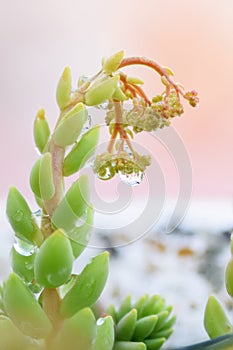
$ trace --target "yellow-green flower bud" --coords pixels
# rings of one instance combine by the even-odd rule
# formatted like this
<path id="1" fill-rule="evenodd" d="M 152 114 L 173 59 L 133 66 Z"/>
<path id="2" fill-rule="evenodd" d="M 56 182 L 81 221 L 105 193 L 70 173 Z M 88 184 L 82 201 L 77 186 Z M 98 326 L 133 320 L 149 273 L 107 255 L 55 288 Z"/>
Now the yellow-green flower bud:
<path id="1" fill-rule="evenodd" d="M 135 330 L 137 318 L 137 310 L 135 309 L 133 309 L 126 314 L 124 316 L 119 322 L 117 325 L 116 330 L 116 339 L 119 341 L 127 341 L 131 340 Z"/>
<path id="2" fill-rule="evenodd" d="M 34 278 L 34 262 L 36 254 L 35 252 L 32 254 L 27 256 L 23 255 L 20 254 L 13 246 L 11 250 L 11 264 L 13 271 L 26 281 L 29 282 L 33 280 Z"/>
<path id="3" fill-rule="evenodd" d="M 31 211 L 26 201 L 19 191 L 15 187 L 11 187 L 8 194 L 7 203 L 7 207 L 6 212 L 9 220 L 12 227 L 15 232 L 16 237 L 27 241 L 31 243 L 40 245 L 43 240 L 43 236 L 38 227 L 34 219 Z"/>
<path id="4" fill-rule="evenodd" d="M 7 314 L 16 326 L 25 334 L 34 338 L 43 338 L 47 337 L 50 333 L 52 329 L 51 323 L 49 319 L 41 307 L 33 294 L 19 276 L 14 273 L 12 273 L 9 277 L 4 283 L 3 290 L 3 301 L 5 310 Z"/>
<path id="5" fill-rule="evenodd" d="M 93 221 L 94 211 L 92 206 L 89 206 L 87 210 L 87 216 L 85 221 L 83 225 L 74 228 L 72 231 L 68 232 L 68 237 L 70 238 L 70 242 L 72 247 L 73 253 L 75 259 L 82 253 L 89 241 L 91 234 L 93 225 Z"/>
<path id="6" fill-rule="evenodd" d="M 174 76 L 174 73 L 171 68 L 167 67 L 163 67 L 163 69 L 169 74 L 167 75 Z"/>
<path id="7" fill-rule="evenodd" d="M 102 64 L 102 70 L 107 74 L 111 74 L 116 71 L 119 67 L 123 59 L 124 55 L 124 51 L 122 50 L 118 52 L 109 57 L 103 59 Z"/>
<path id="8" fill-rule="evenodd" d="M 137 320 L 133 337 L 134 340 L 137 341 L 144 339 L 150 335 L 154 328 L 157 322 L 158 318 L 158 316 L 156 315 L 151 315 L 138 319 L 140 320 Z"/>
<path id="9" fill-rule="evenodd" d="M 110 350 L 113 348 L 114 342 L 114 324 L 113 320 L 111 316 L 107 316 L 107 317 L 102 318 L 97 321 L 97 333 L 96 337 L 92 350 Z"/>
<path id="10" fill-rule="evenodd" d="M 30 185 L 31 189 L 36 197 L 41 198 L 40 181 L 40 172 L 41 158 L 36 161 L 31 170 L 30 177 Z"/>
<path id="11" fill-rule="evenodd" d="M 61 313 L 64 317 L 69 317 L 73 315 L 80 310 L 85 307 L 91 307 L 97 300 L 102 292 L 106 282 L 108 274 L 108 266 L 109 254 L 108 252 L 104 252 L 93 258 L 90 263 L 86 266 L 80 274 L 77 282 L 74 286 L 65 296 L 61 303 L 60 309 Z"/>
<path id="12" fill-rule="evenodd" d="M 224 335 L 228 333 L 231 333 L 233 329 L 231 324 L 227 317 L 222 305 L 221 304 L 218 300 L 218 299 L 211 295 L 208 300 L 205 310 L 204 321 L 204 325 L 207 332 L 210 338 L 213 338 Z"/>
<path id="13" fill-rule="evenodd" d="M 74 182 L 64 197 L 61 202 L 55 210 L 52 216 L 52 222 L 57 228 L 61 228 L 68 232 L 75 228 L 75 223 L 82 217 L 86 210 L 89 205 L 90 191 L 88 179 L 87 175 L 83 175 L 75 182 Z"/>
<path id="14" fill-rule="evenodd" d="M 92 156 L 98 143 L 99 137 L 99 126 L 95 126 L 85 133 L 77 144 L 75 144 L 71 151 L 69 153 L 66 157 L 63 164 L 63 175 L 65 176 L 69 176 L 75 173 L 83 167 L 88 159 Z"/>
<path id="15" fill-rule="evenodd" d="M 65 147 L 72 144 L 76 141 L 82 130 L 83 126 L 87 119 L 88 113 L 85 107 L 82 103 L 79 103 L 73 107 L 64 117 L 59 124 L 55 130 L 53 135 L 53 139 L 57 145 L 61 147 Z"/>
<path id="16" fill-rule="evenodd" d="M 124 341 L 117 341 L 114 346 L 114 350 L 147 350 L 147 349 L 146 345 L 142 342 L 138 342 Z"/>
<path id="17" fill-rule="evenodd" d="M 98 105 L 111 98 L 114 93 L 116 88 L 119 81 L 119 77 L 117 74 L 117 76 L 105 78 L 104 80 L 98 81 L 96 82 L 86 91 L 85 96 L 85 101 L 86 105 L 91 106 Z"/>
<path id="18" fill-rule="evenodd" d="M 125 95 L 120 87 L 116 87 L 114 94 L 112 96 L 113 99 L 119 101 L 123 101 L 127 99 L 126 95 Z"/>
<path id="19" fill-rule="evenodd" d="M 50 135 L 50 131 L 49 126 L 46 119 L 45 118 L 45 113 L 43 109 L 40 109 L 37 114 L 34 123 L 34 138 L 36 146 L 40 152 L 41 153 L 43 153 L 47 144 Z"/>
<path id="20" fill-rule="evenodd" d="M 72 318 L 65 319 L 55 338 L 52 342 L 51 350 L 65 350 L 63 349 L 72 350 L 93 350 L 92 345 L 94 340 L 96 336 L 96 321 L 93 313 L 90 308 L 84 308 L 84 309 L 75 314 Z"/>
<path id="21" fill-rule="evenodd" d="M 71 89 L 71 74 L 69 66 L 68 68 L 67 66 L 64 70 L 58 83 L 56 94 L 56 97 L 59 108 L 62 110 L 69 105 L 70 101 Z"/>
<path id="22" fill-rule="evenodd" d="M 230 296 L 233 297 L 233 258 L 231 258 L 231 259 L 227 265 L 225 275 L 225 282 L 227 291 Z"/>
<path id="23" fill-rule="evenodd" d="M 137 77 L 135 77 L 127 76 L 126 78 L 126 82 L 130 84 L 140 85 L 144 84 L 143 80 Z"/>
<path id="24" fill-rule="evenodd" d="M 53 178 L 52 157 L 51 153 L 47 152 L 43 156 L 40 163 L 39 182 L 41 197 L 44 201 L 51 199 L 53 196 L 55 192 L 55 188 Z"/>
<path id="25" fill-rule="evenodd" d="M 44 241 L 36 255 L 34 267 L 35 275 L 35 280 L 42 286 L 46 288 L 55 288 L 60 286 L 66 282 L 70 278 L 72 270 L 73 261 L 74 259 L 69 239 L 67 238 L 61 230 L 57 230 Z"/>

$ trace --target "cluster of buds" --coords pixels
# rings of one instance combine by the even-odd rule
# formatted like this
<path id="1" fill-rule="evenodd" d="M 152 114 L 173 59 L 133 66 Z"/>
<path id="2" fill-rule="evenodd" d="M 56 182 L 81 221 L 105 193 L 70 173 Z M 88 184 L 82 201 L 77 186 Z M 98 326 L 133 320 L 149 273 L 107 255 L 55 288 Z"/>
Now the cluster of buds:
<path id="1" fill-rule="evenodd" d="M 189 103 L 192 107 L 196 107 L 199 102 L 199 98 L 197 92 L 195 90 L 191 90 L 193 91 L 186 92 L 185 97 L 189 102 Z"/>

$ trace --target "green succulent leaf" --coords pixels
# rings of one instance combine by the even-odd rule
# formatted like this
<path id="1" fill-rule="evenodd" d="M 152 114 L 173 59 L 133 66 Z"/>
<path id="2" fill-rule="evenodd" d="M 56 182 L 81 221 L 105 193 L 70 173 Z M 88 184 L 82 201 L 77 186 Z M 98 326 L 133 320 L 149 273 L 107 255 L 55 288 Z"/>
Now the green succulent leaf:
<path id="1" fill-rule="evenodd" d="M 40 163 L 39 176 L 39 183 L 41 198 L 45 201 L 46 201 L 52 198 L 55 192 L 55 188 L 53 178 L 52 156 L 51 154 L 52 153 L 46 152 L 43 156 Z"/>
<path id="2" fill-rule="evenodd" d="M 14 273 L 12 273 L 9 277 L 4 283 L 3 292 L 3 299 L 4 307 L 8 315 L 14 324 L 26 335 L 36 338 L 44 338 L 48 336 L 52 329 L 51 323 L 47 316 L 30 290 L 19 276 Z"/>
<path id="3" fill-rule="evenodd" d="M 113 349 L 114 341 L 114 324 L 113 320 L 111 316 L 107 316 L 107 317 L 102 318 L 97 321 L 97 333 L 96 338 L 92 347 L 92 350 L 111 350 Z"/>
<path id="4" fill-rule="evenodd" d="M 88 131 L 83 135 L 78 143 L 74 145 L 74 146 L 70 152 L 66 157 L 63 164 L 63 175 L 65 176 L 69 176 L 75 173 L 83 167 L 87 161 L 93 155 L 99 139 L 99 126 L 95 126 Z"/>
<path id="5" fill-rule="evenodd" d="M 115 343 L 114 350 L 147 350 L 146 347 L 146 346 L 143 342 L 139 342 L 123 341 L 118 341 L 116 342 Z"/>
<path id="6" fill-rule="evenodd" d="M 38 227 L 34 219 L 31 211 L 26 201 L 19 191 L 15 187 L 11 187 L 8 194 L 6 212 L 9 220 L 12 227 L 15 232 L 16 237 L 27 241 L 31 243 L 40 245 L 43 239 L 43 236 Z"/>
<path id="7" fill-rule="evenodd" d="M 207 332 L 210 338 L 214 338 L 228 333 L 231 333 L 233 330 L 232 326 L 223 308 L 223 307 L 216 297 L 212 295 L 211 295 L 208 300 L 205 310 L 204 321 L 204 325 Z"/>
<path id="8" fill-rule="evenodd" d="M 96 82 L 86 91 L 85 96 L 85 101 L 86 105 L 91 106 L 97 105 L 102 103 L 110 98 L 111 98 L 114 93 L 116 88 L 119 81 L 119 76 L 115 76 L 106 78 L 102 80 Z"/>
<path id="9" fill-rule="evenodd" d="M 124 55 L 124 51 L 122 50 L 114 54 L 109 57 L 103 59 L 102 70 L 107 74 L 111 74 L 117 70 L 121 63 L 123 59 Z"/>
<path id="10" fill-rule="evenodd" d="M 231 258 L 231 259 L 227 265 L 225 273 L 225 283 L 228 294 L 232 297 L 233 297 L 233 258 Z"/>
<path id="11" fill-rule="evenodd" d="M 117 319 L 118 321 L 125 315 L 132 310 L 131 297 L 129 294 L 123 301 L 120 305 L 119 309 L 117 313 Z"/>
<path id="12" fill-rule="evenodd" d="M 73 107 L 63 118 L 58 125 L 54 132 L 53 137 L 54 142 L 60 147 L 64 148 L 69 145 L 72 145 L 77 139 L 80 134 L 87 119 L 88 113 L 85 107 L 82 103 L 79 103 Z"/>
<path id="13" fill-rule="evenodd" d="M 65 67 L 65 68 L 58 83 L 56 94 L 56 97 L 59 108 L 62 110 L 69 105 L 70 101 L 71 89 L 71 74 L 70 69 L 69 67 Z"/>
<path id="14" fill-rule="evenodd" d="M 96 336 L 96 321 L 92 311 L 88 308 L 85 308 L 78 312 L 70 318 L 66 319 L 63 323 L 52 344 L 52 350 L 65 350 L 63 349 L 70 350 L 91 350 L 93 342 Z"/>
<path id="15" fill-rule="evenodd" d="M 9 318 L 3 315 L 0 315 L 0 349 L 5 350 L 20 350 L 25 349 L 29 342 L 28 338 L 22 334 Z"/>
<path id="16" fill-rule="evenodd" d="M 40 178 L 40 174 L 41 158 L 36 161 L 31 170 L 30 177 L 30 185 L 31 189 L 36 197 L 41 200 Z"/>
<path id="17" fill-rule="evenodd" d="M 156 315 L 150 315 L 152 316 L 147 316 L 139 319 L 136 323 L 135 331 L 132 339 L 136 341 L 143 340 L 150 335 L 154 328 L 158 319 L 158 316 Z"/>
<path id="18" fill-rule="evenodd" d="M 134 334 L 137 320 L 137 310 L 135 309 L 130 310 L 127 314 L 123 316 L 117 325 L 116 330 L 116 339 L 120 341 L 127 341 L 131 340 Z"/>
<path id="19" fill-rule="evenodd" d="M 88 206 L 87 213 L 85 222 L 81 225 L 68 232 L 68 234 L 67 234 L 70 239 L 71 246 L 73 251 L 73 254 L 75 259 L 80 256 L 80 255 L 83 251 L 87 245 L 91 236 L 91 234 L 93 226 L 93 221 L 94 211 L 92 206 Z"/>
<path id="20" fill-rule="evenodd" d="M 35 260 L 35 278 L 38 283 L 42 286 L 46 288 L 54 288 L 58 287 L 67 282 L 71 275 L 73 262 L 74 260 L 72 249 L 69 239 L 66 236 L 61 230 L 57 230 L 44 241 L 36 255 Z"/>
<path id="21" fill-rule="evenodd" d="M 88 179 L 87 175 L 83 175 L 76 181 L 75 181 L 65 195 L 61 202 L 55 210 L 52 216 L 52 222 L 55 227 L 64 229 L 67 233 L 74 229 L 75 229 L 77 221 L 84 215 L 89 205 L 90 191 Z"/>
<path id="22" fill-rule="evenodd" d="M 157 339 L 149 339 L 145 340 L 145 342 L 147 350 L 156 350 L 160 349 L 162 345 L 163 345 L 166 340 L 166 338 L 159 338 Z"/>
<path id="23" fill-rule="evenodd" d="M 61 303 L 60 309 L 61 313 L 64 317 L 69 317 L 80 310 L 85 307 L 91 307 L 97 300 L 102 292 L 106 282 L 108 274 L 108 264 L 109 254 L 108 252 L 104 252 L 93 258 L 90 263 L 86 266 L 80 274 L 77 282 L 69 292 L 65 296 Z"/>
<path id="24" fill-rule="evenodd" d="M 45 117 L 45 113 L 43 109 L 40 109 L 37 114 L 34 123 L 34 138 L 36 146 L 40 152 L 41 153 L 43 153 L 49 140 L 50 132 L 49 126 Z"/>
<path id="25" fill-rule="evenodd" d="M 29 282 L 33 280 L 34 278 L 34 262 L 36 254 L 35 252 L 30 255 L 26 256 L 25 255 L 21 255 L 13 246 L 11 250 L 11 263 L 13 271 L 26 281 Z"/>

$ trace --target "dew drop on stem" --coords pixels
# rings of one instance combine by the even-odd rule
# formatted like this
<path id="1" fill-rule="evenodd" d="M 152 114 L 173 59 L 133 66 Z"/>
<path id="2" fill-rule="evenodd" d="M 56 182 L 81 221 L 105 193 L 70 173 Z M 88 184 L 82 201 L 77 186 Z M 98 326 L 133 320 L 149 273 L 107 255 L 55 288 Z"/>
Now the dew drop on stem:
<path id="1" fill-rule="evenodd" d="M 36 250 L 36 246 L 24 240 L 17 238 L 16 239 L 16 243 L 14 245 L 15 250 L 20 254 L 24 256 L 28 256 L 32 255 L 35 251 Z"/>

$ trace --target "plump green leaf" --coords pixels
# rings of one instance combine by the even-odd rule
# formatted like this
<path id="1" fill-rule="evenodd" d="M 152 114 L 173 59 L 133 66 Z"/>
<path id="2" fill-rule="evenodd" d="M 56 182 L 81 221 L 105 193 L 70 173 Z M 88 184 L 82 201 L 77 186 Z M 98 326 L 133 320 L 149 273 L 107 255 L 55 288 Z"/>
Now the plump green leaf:
<path id="1" fill-rule="evenodd" d="M 99 126 L 95 126 L 85 133 L 77 144 L 76 143 L 70 152 L 66 157 L 63 164 L 63 175 L 65 176 L 69 176 L 75 173 L 83 167 L 87 161 L 93 154 L 99 138 Z"/>
<path id="2" fill-rule="evenodd" d="M 150 335 L 154 328 L 158 319 L 158 316 L 156 315 L 150 315 L 152 316 L 148 316 L 138 319 L 140 320 L 137 320 L 134 333 L 133 338 L 135 341 L 139 341 L 144 339 Z"/>
<path id="3" fill-rule="evenodd" d="M 89 205 L 90 191 L 88 179 L 87 175 L 82 175 L 77 181 L 73 183 L 61 202 L 55 210 L 52 216 L 52 222 L 55 227 L 64 229 L 68 233 L 76 227 L 76 223 L 85 213 Z"/>
<path id="4" fill-rule="evenodd" d="M 144 341 L 146 345 L 147 349 L 148 350 L 156 350 L 160 349 L 162 345 L 163 345 L 166 340 L 166 338 L 160 338 L 156 339 L 147 339 Z"/>
<path id="5" fill-rule="evenodd" d="M 108 264 L 109 254 L 108 252 L 104 252 L 93 258 L 90 263 L 86 266 L 80 274 L 77 282 L 71 290 L 66 294 L 64 298 L 61 302 L 61 314 L 66 317 L 70 317 L 80 310 L 85 307 L 91 307 L 97 300 L 102 292 L 106 282 L 108 274 Z"/>
<path id="6" fill-rule="evenodd" d="M 36 255 L 35 262 L 35 278 L 37 282 L 41 285 L 46 288 L 55 288 L 62 285 L 64 283 L 70 278 L 72 270 L 73 261 L 74 259 L 72 250 L 71 245 L 69 240 L 61 230 L 57 230 L 44 241 Z"/>
<path id="7" fill-rule="evenodd" d="M 15 187 L 11 187 L 8 194 L 7 203 L 7 207 L 6 212 L 11 225 L 15 232 L 16 237 L 27 241 L 33 243 L 39 244 L 42 242 L 43 238 L 42 234 L 39 229 L 34 219 L 31 211 L 26 201 L 19 191 Z"/>
<path id="8" fill-rule="evenodd" d="M 96 336 L 96 320 L 90 308 L 84 308 L 70 318 L 66 319 L 63 323 L 52 344 L 52 350 L 92 350 L 92 344 Z"/>
<path id="9" fill-rule="evenodd" d="M 143 342 L 139 342 L 123 341 L 118 341 L 114 343 L 116 344 L 115 345 L 113 350 L 146 350 L 146 346 Z"/>
<path id="10" fill-rule="evenodd" d="M 233 258 L 231 258 L 231 259 L 227 265 L 225 273 L 225 282 L 227 291 L 230 296 L 233 297 Z"/>
<path id="11" fill-rule="evenodd" d="M 81 132 L 83 128 L 83 126 L 87 119 L 88 113 L 85 107 L 82 103 L 79 103 L 73 107 L 63 118 L 58 125 L 54 132 L 53 137 L 54 142 L 59 146 L 64 148 L 69 145 L 72 145 L 77 139 Z"/>
<path id="12" fill-rule="evenodd" d="M 227 317 L 222 305 L 221 304 L 218 300 L 217 298 L 212 295 L 211 295 L 208 300 L 205 310 L 204 321 L 204 325 L 207 332 L 210 338 L 214 338 L 228 333 L 231 333 L 233 329 L 231 324 Z"/>
<path id="13" fill-rule="evenodd" d="M 25 281 L 29 282 L 33 280 L 34 278 L 34 262 L 36 254 L 35 252 L 32 254 L 27 256 L 23 255 L 20 254 L 13 246 L 11 250 L 11 263 L 13 271 L 21 277 L 25 279 Z"/>
<path id="14" fill-rule="evenodd" d="M 137 310 L 135 309 L 133 309 L 123 316 L 117 325 L 116 330 L 116 339 L 120 341 L 127 341 L 131 340 L 135 330 L 137 318 Z"/>
<path id="15" fill-rule="evenodd" d="M 85 94 L 85 101 L 86 105 L 91 106 L 97 105 L 102 103 L 112 97 L 113 94 L 117 86 L 119 80 L 119 76 L 115 76 L 109 78 L 109 77 L 95 83 L 89 88 Z"/>
<path id="16" fill-rule="evenodd" d="M 0 349 L 3 350 L 20 350 L 25 349 L 29 342 L 28 338 L 22 334 L 19 330 L 12 322 L 9 318 L 3 315 L 0 315 Z"/>
<path id="17" fill-rule="evenodd" d="M 103 61 L 102 67 L 103 71 L 107 74 L 111 74 L 117 70 L 121 63 L 123 59 L 124 55 L 124 51 L 122 50 L 114 54 L 109 57 L 106 57 Z"/>
<path id="18" fill-rule="evenodd" d="M 125 315 L 132 310 L 131 297 L 129 294 L 120 305 L 119 310 L 117 312 L 117 321 L 118 321 Z"/>
<path id="19" fill-rule="evenodd" d="M 47 316 L 30 290 L 19 276 L 14 273 L 13 272 L 5 282 L 3 289 L 3 299 L 4 307 L 8 315 L 15 325 L 25 334 L 32 337 L 37 338 L 44 338 L 48 336 L 52 329 L 51 323 Z"/>
<path id="20" fill-rule="evenodd" d="M 114 343 L 114 324 L 113 320 L 111 316 L 107 316 L 107 317 L 102 318 L 97 321 L 97 333 L 95 341 L 93 345 L 92 350 L 112 350 Z"/>
<path id="21" fill-rule="evenodd" d="M 88 243 L 91 236 L 92 229 L 93 225 L 93 221 L 94 211 L 92 206 L 88 206 L 87 213 L 85 222 L 81 225 L 75 228 L 67 233 L 69 238 L 70 238 L 70 241 L 75 259 L 82 253 Z"/>
<path id="22" fill-rule="evenodd" d="M 62 110 L 70 103 L 71 87 L 71 74 L 70 69 L 69 67 L 65 67 L 65 68 L 58 83 L 56 94 L 56 97 L 59 108 Z"/>
<path id="23" fill-rule="evenodd" d="M 43 153 L 46 147 L 48 140 L 49 140 L 50 132 L 49 126 L 45 117 L 45 114 L 43 109 L 40 109 L 37 114 L 34 123 L 34 138 L 36 146 L 40 152 L 41 153 Z"/>
<path id="24" fill-rule="evenodd" d="M 41 158 L 36 161 L 31 170 L 30 177 L 30 185 L 31 189 L 36 197 L 41 198 L 40 183 L 40 172 Z"/>
<path id="25" fill-rule="evenodd" d="M 53 178 L 52 156 L 51 154 L 52 153 L 46 152 L 43 156 L 40 163 L 39 178 L 39 184 L 40 188 L 41 198 L 46 201 L 52 198 L 55 192 L 55 188 Z"/>

